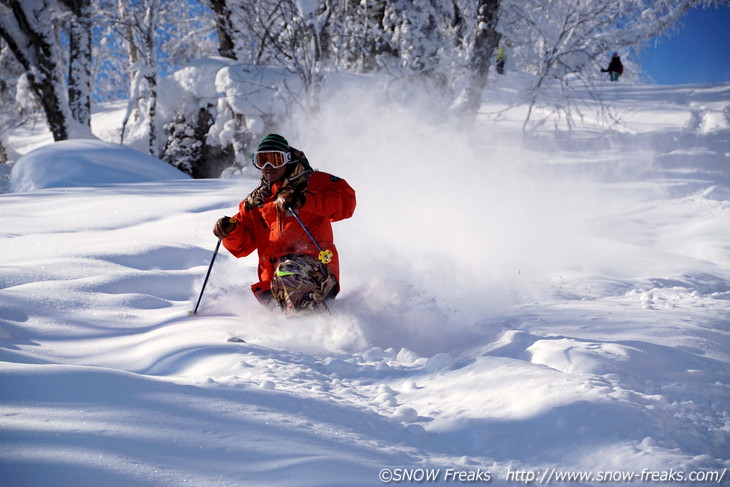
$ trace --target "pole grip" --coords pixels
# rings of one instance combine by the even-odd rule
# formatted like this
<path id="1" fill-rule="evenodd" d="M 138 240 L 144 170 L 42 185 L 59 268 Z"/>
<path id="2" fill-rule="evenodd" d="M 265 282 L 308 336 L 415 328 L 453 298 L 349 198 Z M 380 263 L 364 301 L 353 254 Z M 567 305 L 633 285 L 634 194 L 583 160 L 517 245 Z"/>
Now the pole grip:
<path id="1" fill-rule="evenodd" d="M 287 210 L 293 215 L 302 228 L 312 241 L 316 247 L 319 251 L 318 259 L 325 264 L 329 264 L 332 260 L 333 256 L 333 252 L 328 249 L 323 249 L 319 244 L 313 235 L 301 219 L 296 211 L 289 206 L 287 206 Z"/>

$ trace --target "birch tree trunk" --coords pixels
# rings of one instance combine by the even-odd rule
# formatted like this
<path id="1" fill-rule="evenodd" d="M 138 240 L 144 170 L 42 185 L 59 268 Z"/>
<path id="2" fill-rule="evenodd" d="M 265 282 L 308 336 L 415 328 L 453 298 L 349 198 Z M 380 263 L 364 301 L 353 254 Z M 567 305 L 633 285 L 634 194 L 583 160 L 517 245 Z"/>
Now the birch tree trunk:
<path id="1" fill-rule="evenodd" d="M 124 132 L 125 128 L 130 116 L 136 121 L 139 115 L 138 80 L 137 82 L 139 55 L 134 35 L 134 28 L 132 22 L 132 16 L 128 2 L 128 0 L 118 0 L 118 14 L 123 26 L 123 35 L 127 52 L 129 71 L 129 102 L 128 111 L 124 119 L 121 138 L 123 144 Z"/>
<path id="2" fill-rule="evenodd" d="M 150 154 L 156 157 L 158 156 L 157 141 L 156 113 L 157 95 L 157 66 L 154 42 L 155 28 L 155 12 L 157 8 L 156 0 L 148 0 L 147 2 L 143 27 L 143 39 L 147 64 L 144 75 L 149 91 L 148 95 L 147 114 L 149 126 L 149 137 L 148 150 Z"/>
<path id="3" fill-rule="evenodd" d="M 91 0 L 62 0 L 73 13 L 69 30 L 69 55 L 68 94 L 69 106 L 73 119 L 80 125 L 82 129 L 90 132 L 91 96 L 92 83 L 91 79 L 92 49 L 92 15 Z"/>

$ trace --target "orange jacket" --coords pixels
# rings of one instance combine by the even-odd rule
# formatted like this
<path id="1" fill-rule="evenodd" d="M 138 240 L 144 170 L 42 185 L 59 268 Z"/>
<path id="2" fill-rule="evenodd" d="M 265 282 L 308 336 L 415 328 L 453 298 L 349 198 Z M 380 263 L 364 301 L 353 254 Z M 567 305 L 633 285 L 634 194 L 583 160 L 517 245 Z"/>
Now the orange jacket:
<path id="1" fill-rule="evenodd" d="M 265 200 L 263 206 L 246 210 L 245 200 L 240 203 L 238 213 L 233 217 L 239 222 L 235 229 L 221 242 L 235 257 L 243 257 L 258 249 L 259 258 L 258 275 L 260 282 L 252 286 L 252 290 L 257 294 L 270 288 L 270 281 L 280 257 L 290 254 L 319 256 L 319 250 L 293 216 L 289 214 L 282 214 L 277 211 L 274 201 L 282 182 L 272 184 L 272 196 Z M 306 199 L 304 206 L 297 213 L 322 248 L 333 251 L 332 261 L 328 264 L 334 272 L 339 282 L 339 257 L 334 243 L 331 222 L 342 220 L 352 216 L 356 205 L 355 192 L 346 181 L 324 172 L 314 171 L 309 179 L 305 193 Z"/>

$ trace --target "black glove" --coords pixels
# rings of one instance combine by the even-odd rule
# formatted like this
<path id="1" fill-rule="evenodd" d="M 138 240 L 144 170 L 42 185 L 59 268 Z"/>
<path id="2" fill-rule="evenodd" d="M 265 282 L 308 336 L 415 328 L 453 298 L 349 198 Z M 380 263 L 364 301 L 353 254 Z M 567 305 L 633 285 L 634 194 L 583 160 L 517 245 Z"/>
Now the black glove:
<path id="1" fill-rule="evenodd" d="M 217 221 L 214 227 L 213 232 L 216 237 L 220 239 L 226 238 L 237 226 L 238 222 L 234 219 L 226 216 L 217 220 Z"/>
<path id="2" fill-rule="evenodd" d="M 288 208 L 295 210 L 297 210 L 304 206 L 306 199 L 304 193 L 298 189 L 293 187 L 287 187 L 281 189 L 277 194 L 275 202 L 278 211 L 282 213 L 286 212 Z"/>

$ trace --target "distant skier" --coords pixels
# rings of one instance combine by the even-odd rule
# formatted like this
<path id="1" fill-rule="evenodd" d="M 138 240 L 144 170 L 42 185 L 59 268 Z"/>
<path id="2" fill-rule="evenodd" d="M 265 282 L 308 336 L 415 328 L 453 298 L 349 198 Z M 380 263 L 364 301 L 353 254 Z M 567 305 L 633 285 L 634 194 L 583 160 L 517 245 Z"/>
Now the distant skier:
<path id="1" fill-rule="evenodd" d="M 495 61 L 496 65 L 496 70 L 498 74 L 504 74 L 506 61 L 507 56 L 505 46 L 501 45 L 498 50 Z"/>
<path id="2" fill-rule="evenodd" d="M 252 290 L 260 302 L 267 305 L 276 303 L 287 316 L 300 311 L 315 312 L 328 311 L 326 300 L 334 298 L 339 291 L 339 257 L 333 242 L 332 222 L 352 217 L 356 204 L 355 192 L 346 181 L 330 174 L 312 169 L 304 153 L 290 146 L 285 138 L 277 134 L 269 134 L 260 141 L 257 152 L 252 155 L 253 165 L 262 171 L 261 183 L 239 204 L 239 212 L 233 216 L 234 224 L 228 216 L 216 221 L 213 232 L 234 257 L 243 257 L 258 249 L 258 276 L 261 281 L 251 286 Z M 296 211 L 295 217 L 287 208 Z"/>
<path id="3" fill-rule="evenodd" d="M 620 76 L 623 72 L 623 66 L 618 52 L 614 52 L 611 61 L 606 69 L 601 68 L 601 72 L 608 72 L 610 77 L 610 81 L 618 81 Z"/>

